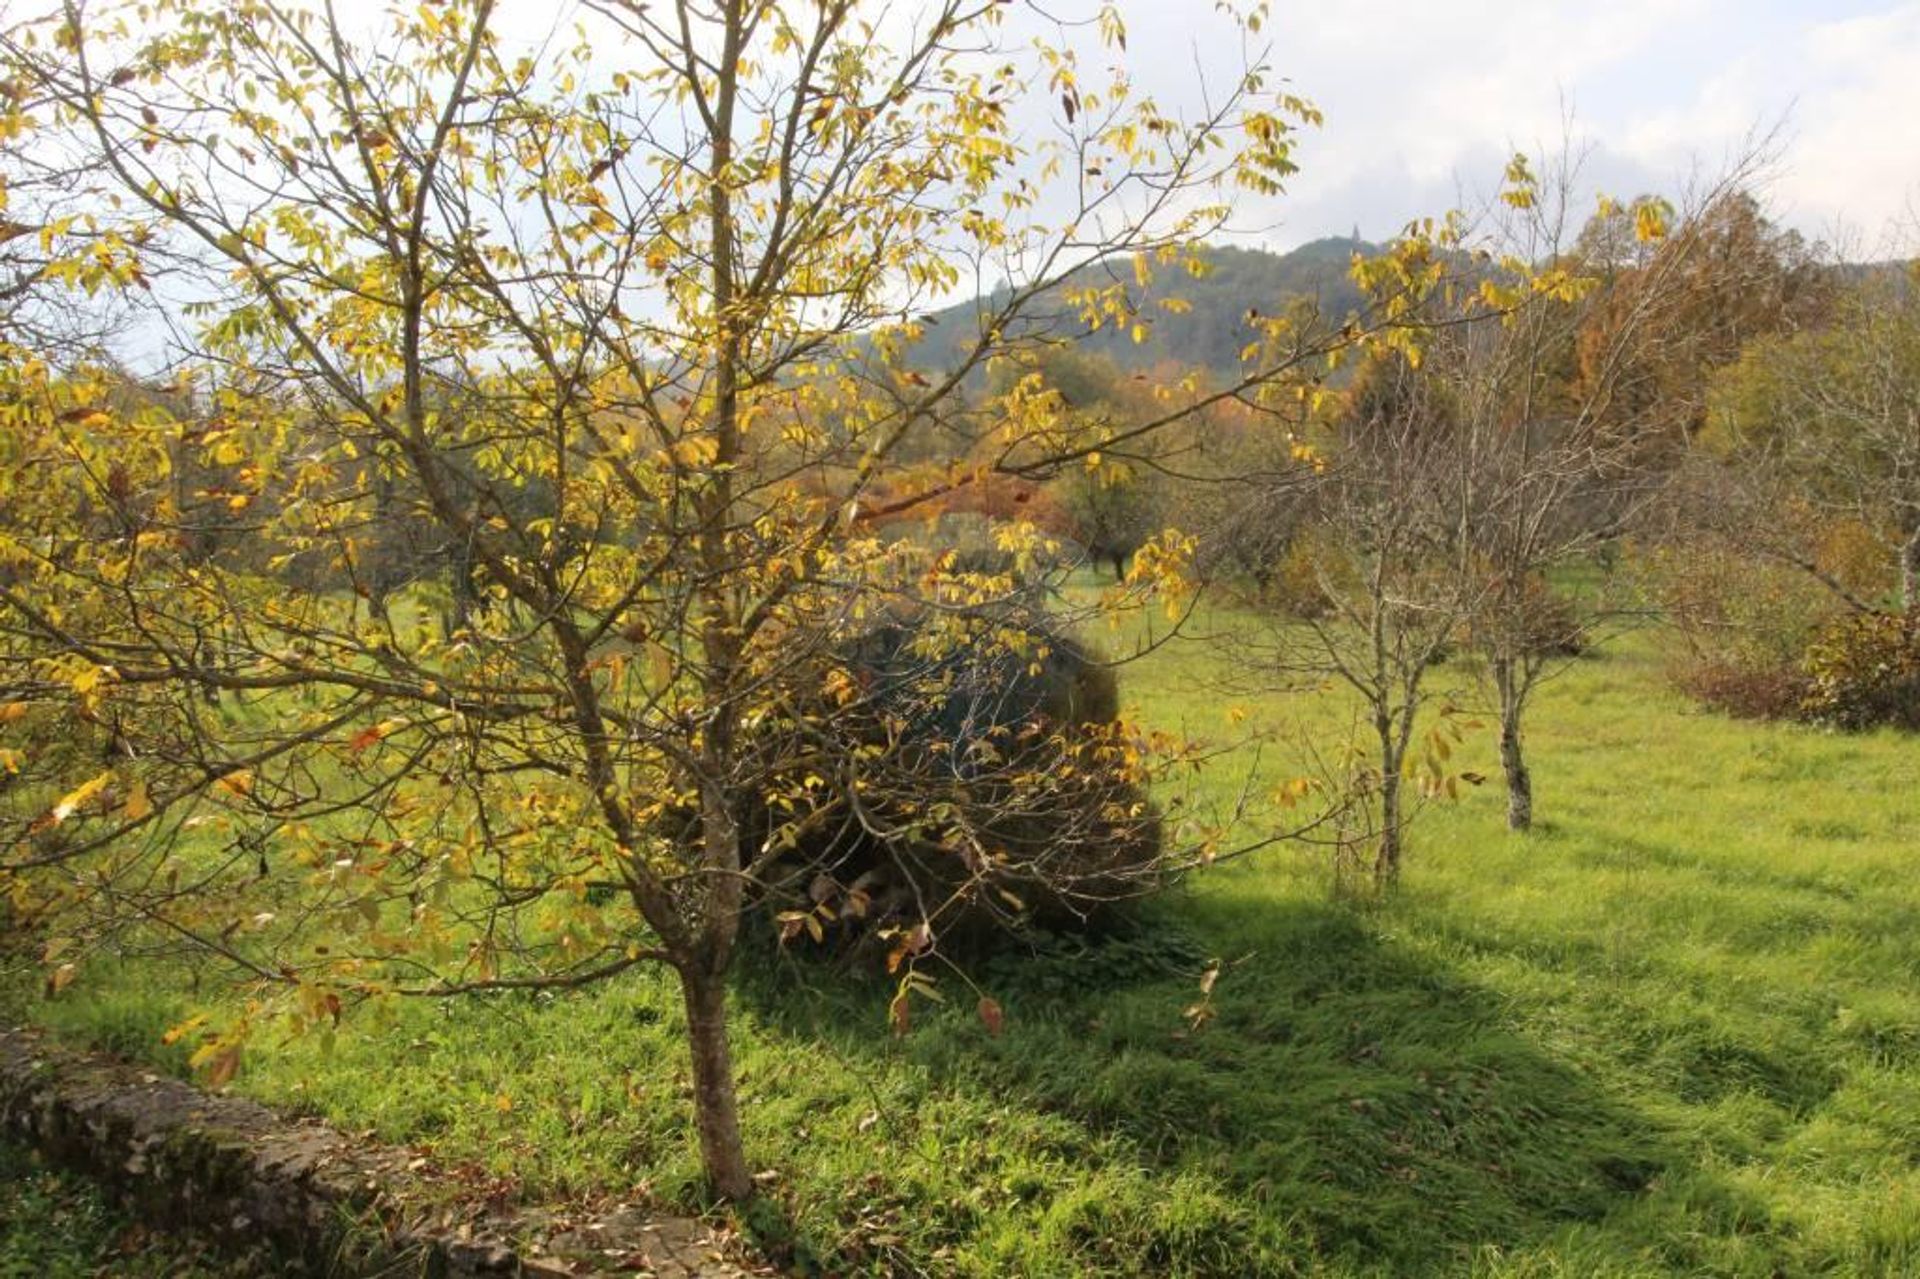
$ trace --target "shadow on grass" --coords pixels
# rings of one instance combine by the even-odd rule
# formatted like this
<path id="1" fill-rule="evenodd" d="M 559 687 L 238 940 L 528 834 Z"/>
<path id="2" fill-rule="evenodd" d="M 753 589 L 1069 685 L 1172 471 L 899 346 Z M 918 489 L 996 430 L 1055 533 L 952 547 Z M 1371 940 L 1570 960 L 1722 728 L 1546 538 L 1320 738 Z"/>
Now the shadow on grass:
<path id="1" fill-rule="evenodd" d="M 1290 1273 L 1327 1264 L 1404 1274 L 1468 1267 L 1482 1248 L 1522 1249 L 1579 1223 L 1598 1224 L 1675 1166 L 1680 1156 L 1647 1122 L 1507 1029 L 1496 999 L 1384 939 L 1364 915 L 1335 905 L 1243 903 L 1214 899 L 1155 914 L 1139 929 L 1088 945 L 1065 944 L 975 967 L 1007 1012 L 1004 1035 L 990 1040 L 950 978 L 951 1007 L 900 1042 L 887 1035 L 882 985 L 846 983 L 805 965 L 752 963 L 740 994 L 768 1031 L 825 1038 L 844 1065 L 856 1072 L 902 1055 L 928 1072 L 940 1091 L 990 1097 L 1001 1105 L 1047 1115 L 1085 1133 L 1086 1148 L 1052 1151 L 1063 1160 L 1131 1161 L 1149 1184 L 1145 1205 L 1082 1203 L 1061 1230 L 1078 1267 L 1127 1272 Z M 1226 960 L 1201 1025 L 1189 1024 L 1208 952 Z M 1028 1193 L 1050 1193 L 1042 1177 Z"/>

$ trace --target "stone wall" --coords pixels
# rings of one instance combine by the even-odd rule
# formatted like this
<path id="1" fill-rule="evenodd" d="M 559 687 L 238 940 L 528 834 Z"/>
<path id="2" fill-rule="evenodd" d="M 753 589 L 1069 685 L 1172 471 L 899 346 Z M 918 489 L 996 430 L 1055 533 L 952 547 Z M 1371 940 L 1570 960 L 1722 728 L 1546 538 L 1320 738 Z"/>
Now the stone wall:
<path id="1" fill-rule="evenodd" d="M 406 1152 L 354 1140 L 318 1122 L 289 1120 L 252 1101 L 209 1093 L 128 1064 L 66 1048 L 30 1029 L 0 1030 L 0 1126 L 56 1163 L 91 1175 L 155 1227 L 192 1230 L 273 1256 L 273 1273 L 293 1275 L 416 1275 L 455 1278 L 650 1273 L 675 1279 L 718 1279 L 749 1273 L 723 1259 L 728 1242 L 700 1223 L 627 1206 L 584 1219 L 451 1205 L 434 1192 L 433 1168 Z M 438 1203 L 433 1213 L 407 1206 Z"/>

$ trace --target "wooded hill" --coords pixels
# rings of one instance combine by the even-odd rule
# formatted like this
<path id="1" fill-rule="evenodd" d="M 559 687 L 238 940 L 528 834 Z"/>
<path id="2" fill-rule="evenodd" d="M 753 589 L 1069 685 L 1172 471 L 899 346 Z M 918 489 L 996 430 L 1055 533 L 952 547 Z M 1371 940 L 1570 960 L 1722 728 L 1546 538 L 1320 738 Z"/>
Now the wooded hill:
<path id="1" fill-rule="evenodd" d="M 1379 245 L 1350 237 L 1327 237 L 1283 253 L 1224 246 L 1203 250 L 1204 273 L 1194 274 L 1179 266 L 1161 268 L 1144 288 L 1135 286 L 1129 261 L 1110 261 L 1087 267 L 1079 276 L 1086 283 L 1126 283 L 1136 310 L 1130 318 L 1144 326 L 1144 341 L 1135 341 L 1129 324 L 1107 324 L 1082 338 L 1085 326 L 1059 289 L 1039 301 L 1023 319 L 1030 328 L 1074 338 L 1080 354 L 1106 357 L 1125 372 L 1166 364 L 1201 367 L 1215 373 L 1236 374 L 1241 370 L 1241 352 L 1257 336 L 1249 324 L 1249 307 L 1271 314 L 1297 299 L 1311 299 L 1325 316 L 1343 316 L 1361 305 L 1361 296 L 1349 274 L 1354 254 L 1373 255 L 1382 251 Z M 924 363 L 940 368 L 959 350 L 1001 293 L 957 304 L 929 315 Z M 1175 315 L 1160 304 L 1169 298 L 1184 301 L 1191 309 Z"/>

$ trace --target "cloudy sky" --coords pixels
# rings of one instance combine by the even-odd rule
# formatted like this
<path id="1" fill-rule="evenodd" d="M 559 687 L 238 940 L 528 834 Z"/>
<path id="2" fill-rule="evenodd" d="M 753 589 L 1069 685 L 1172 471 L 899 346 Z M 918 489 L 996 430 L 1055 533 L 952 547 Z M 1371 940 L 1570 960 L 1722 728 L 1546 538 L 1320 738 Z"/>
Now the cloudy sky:
<path id="1" fill-rule="evenodd" d="M 1358 227 L 1368 238 L 1386 238 L 1413 217 L 1436 214 L 1491 191 L 1511 153 L 1557 150 L 1568 117 L 1587 157 L 1583 173 L 1591 189 L 1619 197 L 1678 191 L 1690 174 L 1713 173 L 1757 134 L 1774 139 L 1763 197 L 1776 218 L 1855 257 L 1920 253 L 1920 0 L 1272 0 L 1270 65 L 1325 112 L 1325 123 L 1300 148 L 1301 171 L 1285 198 L 1242 209 L 1243 238 L 1279 249 Z M 1130 33 L 1127 69 L 1165 108 L 1196 110 L 1203 83 L 1217 92 L 1243 63 L 1237 37 L 1209 0 L 1115 0 Z M 497 15 L 502 35 L 533 47 L 577 21 L 595 22 L 583 0 L 503 0 Z M 1004 10 L 1013 42 L 1077 19 L 1084 52 L 1100 0 L 1022 0 Z M 924 22 L 928 0 L 870 0 L 883 32 Z M 345 12 L 373 19 L 386 0 L 337 0 Z"/>
<path id="2" fill-rule="evenodd" d="M 1591 150 L 1588 178 L 1614 195 L 1672 189 L 1695 167 L 1711 170 L 1756 129 L 1781 128 L 1765 196 L 1778 217 L 1812 235 L 1841 241 L 1863 255 L 1889 250 L 1920 221 L 1920 0 L 1452 0 L 1445 4 L 1409 0 L 1275 0 L 1273 64 L 1326 112 L 1325 126 L 1300 152 L 1303 169 L 1287 199 L 1261 213 L 1265 239 L 1278 248 L 1352 227 L 1376 238 L 1496 181 L 1506 155 L 1557 141 L 1566 109 Z M 1134 50 L 1152 49 L 1157 92 L 1177 93 L 1181 68 L 1211 61 L 1199 28 L 1208 0 L 1123 0 Z"/>

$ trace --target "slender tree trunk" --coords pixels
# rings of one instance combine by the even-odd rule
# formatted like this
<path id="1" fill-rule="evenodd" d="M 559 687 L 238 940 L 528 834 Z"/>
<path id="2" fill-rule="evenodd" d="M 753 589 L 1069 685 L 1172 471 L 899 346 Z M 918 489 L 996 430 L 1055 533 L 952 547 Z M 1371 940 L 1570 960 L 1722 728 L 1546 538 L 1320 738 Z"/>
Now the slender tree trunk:
<path id="1" fill-rule="evenodd" d="M 737 1101 L 728 1035 L 725 982 L 717 975 L 690 969 L 681 972 L 682 989 L 688 1018 L 688 1036 L 692 1067 L 695 1117 L 704 1171 L 712 1193 L 740 1204 L 751 1198 L 754 1190 L 739 1129 Z"/>
<path id="2" fill-rule="evenodd" d="M 738 1203 L 753 1198 L 753 1187 L 739 1131 L 737 1095 L 727 1033 L 724 976 L 739 921 L 741 850 L 729 792 L 720 780 L 732 777 L 731 758 L 739 719 L 740 613 L 731 583 L 738 577 L 727 535 L 736 518 L 732 473 L 740 451 L 740 406 L 743 317 L 739 309 L 741 282 L 736 276 L 737 227 L 731 202 L 733 128 L 748 4 L 743 0 L 724 0 L 724 36 L 710 99 L 700 90 L 710 145 L 708 204 L 715 347 L 711 428 L 715 459 L 706 488 L 697 491 L 699 554 L 710 580 L 702 589 L 701 640 L 706 663 L 704 690 L 716 710 L 705 727 L 702 766 L 710 778 L 701 787 L 703 864 L 713 875 L 706 884 L 697 961 L 680 971 L 688 1017 L 696 1122 L 708 1184 L 713 1194 Z"/>
<path id="3" fill-rule="evenodd" d="M 1508 790 L 1508 825 L 1511 830 L 1523 832 L 1531 830 L 1533 810 L 1532 782 L 1530 772 L 1524 758 L 1518 714 L 1510 716 L 1503 712 L 1500 739 L 1500 753 Z"/>
<path id="4" fill-rule="evenodd" d="M 1382 885 L 1397 879 L 1401 861 L 1403 823 L 1402 802 L 1402 753 L 1396 742 L 1392 722 L 1383 713 L 1375 719 L 1381 747 L 1381 825 L 1375 863 L 1375 880 Z"/>
<path id="5" fill-rule="evenodd" d="M 1382 822 L 1375 862 L 1375 876 L 1377 881 L 1384 884 L 1397 879 L 1401 860 L 1403 822 L 1401 800 L 1401 779 L 1397 768 L 1382 773 Z"/>
<path id="6" fill-rule="evenodd" d="M 1533 813 L 1533 791 L 1531 775 L 1525 760 L 1521 728 L 1524 696 L 1513 659 L 1501 658 L 1494 661 L 1494 673 L 1500 700 L 1499 750 L 1508 793 L 1508 826 L 1512 830 L 1525 832 L 1531 829 Z"/>
<path id="7" fill-rule="evenodd" d="M 1902 548 L 1901 565 L 1902 608 L 1910 615 L 1920 614 L 1920 527 L 1916 527 Z"/>

